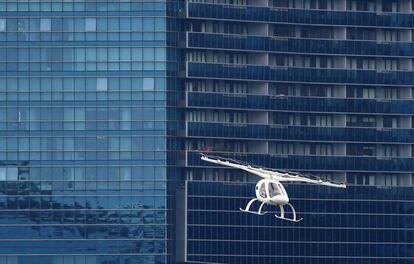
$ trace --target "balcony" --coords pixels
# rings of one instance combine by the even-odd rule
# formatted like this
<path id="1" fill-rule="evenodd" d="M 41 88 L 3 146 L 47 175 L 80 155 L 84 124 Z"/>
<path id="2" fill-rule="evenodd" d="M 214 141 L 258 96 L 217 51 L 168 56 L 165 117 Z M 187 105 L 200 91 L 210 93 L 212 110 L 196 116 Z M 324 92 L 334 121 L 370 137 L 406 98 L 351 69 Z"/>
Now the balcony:
<path id="1" fill-rule="evenodd" d="M 234 80 L 265 81 L 300 82 L 340 84 L 390 85 L 412 85 L 414 81 L 414 76 L 413 72 L 405 71 L 388 71 L 340 69 L 334 68 L 330 69 L 320 68 L 302 68 L 276 67 L 257 65 L 207 63 L 195 62 L 187 62 L 187 70 L 186 77 L 193 78 L 225 79 Z"/>
<path id="2" fill-rule="evenodd" d="M 385 160 L 379 159 L 376 157 L 354 156 L 330 156 L 292 155 L 278 156 L 266 154 L 221 153 L 220 153 L 212 153 L 215 155 L 225 157 L 233 158 L 262 166 L 270 168 L 298 170 L 310 170 L 355 171 L 400 172 L 412 172 L 414 163 L 412 158 L 392 158 Z M 218 167 L 220 166 L 208 164 L 200 159 L 200 154 L 197 152 L 187 152 L 187 162 L 188 166 L 196 167 L 200 166 L 204 167 L 209 166 L 214 167 Z"/>
<path id="3" fill-rule="evenodd" d="M 414 19 L 412 15 L 407 13 L 380 13 L 374 12 L 352 11 L 313 10 L 297 9 L 277 8 L 242 5 L 210 4 L 211 3 L 188 3 L 187 18 L 200 18 L 228 20 L 245 21 L 268 23 L 284 23 L 295 24 L 318 25 L 333 25 L 356 26 L 388 27 L 409 28 L 414 27 Z"/>
<path id="4" fill-rule="evenodd" d="M 337 127 L 317 127 L 301 126 L 279 125 L 253 124 L 239 124 L 211 122 L 192 122 L 188 121 L 186 136 L 190 137 L 242 139 L 261 140 L 317 141 L 342 142 L 355 142 L 378 143 L 407 143 L 411 144 L 414 140 L 414 131 L 411 129 L 393 129 L 371 128 Z"/>
<path id="5" fill-rule="evenodd" d="M 233 34 L 225 34 L 205 33 L 187 32 L 187 47 L 190 48 L 229 50 L 256 51 L 259 52 L 279 52 L 332 54 L 339 55 L 390 56 L 396 56 L 400 57 L 407 56 L 414 56 L 414 44 L 409 42 L 383 42 L 371 41 L 316 39 L 292 38 L 276 37 L 254 36 L 249 36 Z"/>
<path id="6" fill-rule="evenodd" d="M 383 100 L 383 101 L 372 99 L 335 98 L 311 97 L 296 97 L 263 95 L 245 94 L 228 94 L 216 93 L 194 92 L 187 92 L 187 102 L 186 107 L 192 108 L 236 109 L 258 110 L 271 111 L 298 111 L 317 112 L 340 113 L 360 113 L 387 114 L 412 114 L 414 107 L 414 101 L 410 100 Z"/>

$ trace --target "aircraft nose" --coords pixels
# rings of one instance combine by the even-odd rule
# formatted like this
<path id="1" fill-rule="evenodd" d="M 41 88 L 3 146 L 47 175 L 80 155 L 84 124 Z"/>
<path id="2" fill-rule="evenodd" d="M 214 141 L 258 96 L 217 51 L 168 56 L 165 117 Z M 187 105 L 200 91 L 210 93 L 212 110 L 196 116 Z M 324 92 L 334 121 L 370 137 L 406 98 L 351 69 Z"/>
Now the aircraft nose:
<path id="1" fill-rule="evenodd" d="M 283 205 L 289 203 L 289 198 L 287 196 L 281 195 L 277 195 L 271 198 L 272 202 L 279 205 Z"/>

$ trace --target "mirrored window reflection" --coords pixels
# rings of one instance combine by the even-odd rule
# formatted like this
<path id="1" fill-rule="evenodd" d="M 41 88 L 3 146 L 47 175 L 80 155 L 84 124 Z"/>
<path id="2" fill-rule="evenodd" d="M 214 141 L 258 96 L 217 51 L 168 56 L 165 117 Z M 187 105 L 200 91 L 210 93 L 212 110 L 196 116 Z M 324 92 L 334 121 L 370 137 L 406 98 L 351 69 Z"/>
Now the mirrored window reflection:
<path id="1" fill-rule="evenodd" d="M 143 90 L 154 90 L 154 78 L 143 78 Z"/>
<path id="2" fill-rule="evenodd" d="M 85 21 L 85 31 L 87 31 L 91 32 L 96 31 L 96 18 L 86 18 Z"/>
<path id="3" fill-rule="evenodd" d="M 15 167 L 0 167 L 0 181 L 15 180 L 17 180 L 18 176 L 18 169 Z"/>
<path id="4" fill-rule="evenodd" d="M 51 30 L 51 19 L 47 18 L 44 18 L 40 20 L 40 31 L 46 32 L 50 32 Z"/>
<path id="5" fill-rule="evenodd" d="M 0 181 L 5 181 L 6 179 L 7 172 L 6 168 L 2 167 L 4 168 L 0 168 Z"/>
<path id="6" fill-rule="evenodd" d="M 107 78 L 97 78 L 97 91 L 107 91 Z"/>
<path id="7" fill-rule="evenodd" d="M 0 32 L 4 32 L 6 29 L 6 19 L 0 19 Z"/>

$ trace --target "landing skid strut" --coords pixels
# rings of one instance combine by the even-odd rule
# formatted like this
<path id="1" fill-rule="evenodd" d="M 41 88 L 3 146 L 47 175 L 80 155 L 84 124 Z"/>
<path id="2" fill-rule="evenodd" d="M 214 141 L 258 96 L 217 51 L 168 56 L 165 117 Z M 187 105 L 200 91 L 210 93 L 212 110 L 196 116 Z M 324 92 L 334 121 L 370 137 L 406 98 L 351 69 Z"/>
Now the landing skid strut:
<path id="1" fill-rule="evenodd" d="M 293 206 L 289 203 L 285 204 L 288 205 L 290 208 L 292 212 L 293 217 L 291 218 L 286 218 L 285 216 L 285 212 L 284 205 L 278 205 L 280 209 L 280 215 L 275 214 L 275 216 L 276 218 L 288 221 L 295 222 L 299 222 L 304 219 L 302 218 L 297 218 L 296 212 Z M 258 211 L 251 211 L 250 208 L 255 201 L 258 201 L 258 199 L 254 198 L 249 201 L 245 209 L 239 207 L 240 211 L 257 215 L 264 215 L 268 213 L 268 211 L 262 211 L 263 207 L 265 203 L 263 201 L 261 204 Z"/>
<path id="2" fill-rule="evenodd" d="M 265 203 L 263 201 L 261 204 L 258 211 L 257 212 L 253 211 L 250 211 L 250 208 L 252 204 L 256 201 L 259 201 L 255 198 L 253 199 L 251 199 L 246 206 L 246 208 L 244 209 L 240 208 L 239 207 L 240 211 L 253 214 L 259 215 L 263 215 L 269 212 L 266 212 L 268 211 L 262 212 L 263 207 Z"/>
<path id="3" fill-rule="evenodd" d="M 291 208 L 291 209 L 293 217 L 291 218 L 286 218 L 285 215 L 285 211 L 283 205 L 279 205 L 280 211 L 280 215 L 279 217 L 276 213 L 275 216 L 275 217 L 280 219 L 289 221 L 294 222 L 299 222 L 304 219 L 302 218 L 297 219 L 296 212 L 293 206 L 289 203 L 286 204 Z"/>

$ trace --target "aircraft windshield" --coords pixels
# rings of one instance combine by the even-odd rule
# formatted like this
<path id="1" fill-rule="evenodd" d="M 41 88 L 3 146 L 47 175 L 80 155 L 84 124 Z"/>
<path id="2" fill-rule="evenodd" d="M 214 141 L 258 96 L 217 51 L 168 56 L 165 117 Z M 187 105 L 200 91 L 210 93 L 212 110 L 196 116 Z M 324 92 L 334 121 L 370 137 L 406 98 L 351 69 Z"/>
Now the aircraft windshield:
<path id="1" fill-rule="evenodd" d="M 282 193 L 280 189 L 276 183 L 274 183 L 270 182 L 269 185 L 269 197 L 271 198 L 277 195 L 282 195 Z"/>
<path id="2" fill-rule="evenodd" d="M 263 182 L 260 187 L 259 192 L 259 193 L 262 198 L 266 198 L 266 196 L 265 183 Z"/>

